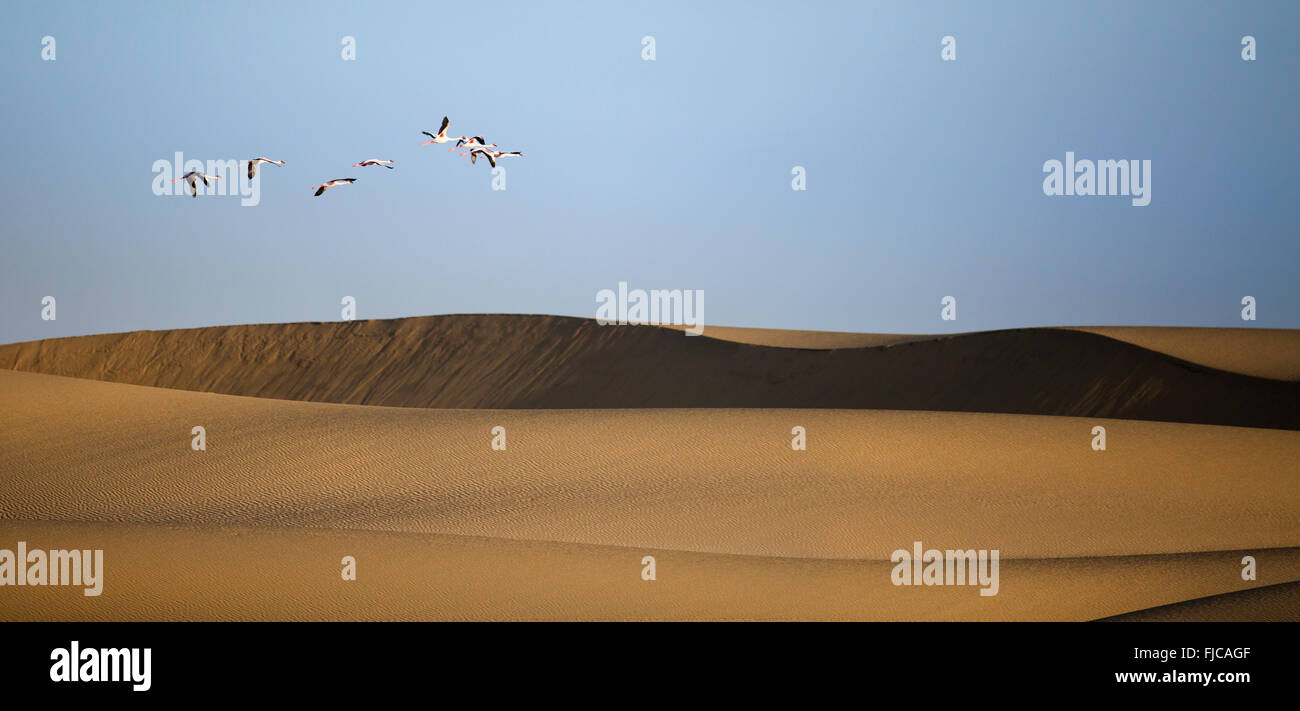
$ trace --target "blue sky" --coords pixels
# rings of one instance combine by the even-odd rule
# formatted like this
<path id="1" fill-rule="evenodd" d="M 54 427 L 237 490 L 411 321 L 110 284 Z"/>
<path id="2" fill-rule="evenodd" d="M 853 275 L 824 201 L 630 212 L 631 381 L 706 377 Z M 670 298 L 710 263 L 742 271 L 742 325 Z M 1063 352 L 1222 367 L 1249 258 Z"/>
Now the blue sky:
<path id="1" fill-rule="evenodd" d="M 0 276 L 0 342 L 139 329 L 338 319 L 343 295 L 357 298 L 359 318 L 486 312 L 595 315 L 597 291 L 616 288 L 704 289 L 708 324 L 878 332 L 947 332 L 1044 325 L 1300 326 L 1300 201 L 1296 197 L 1300 3 L 867 3 L 378 3 L 9 3 L 0 37 L 4 172 L 0 177 L 4 253 Z M 289 164 L 262 168 L 261 205 L 241 208 L 237 197 L 154 196 L 152 164 L 177 152 L 205 161 L 268 156 Z M 1083 158 L 1152 160 L 1151 204 L 1135 208 L 1123 197 L 1047 197 L 1041 165 L 1068 152 Z M 454 134 L 478 134 L 526 156 L 507 163 L 507 190 L 492 191 L 490 169 L 419 141 L 447 114 Z M 312 186 L 336 176 L 361 180 L 313 198 Z M 370 157 L 396 159 L 396 170 L 348 167 Z M 958 321 L 940 321 L 940 298 L 958 298 Z M 1258 299 L 1258 321 L 1240 321 L 1243 295 Z M 1258 61 L 1241 61 L 1241 36 L 1256 37 Z M 39 319 L 44 295 L 58 298 L 57 321 Z M 940 39 L 955 36 L 958 60 L 942 62 Z M 793 166 L 806 168 L 807 190 L 791 190 Z M 42 37 L 55 37 L 56 61 L 42 61 Z M 341 59 L 343 36 L 356 39 L 356 61 Z M 655 37 L 656 61 L 641 60 L 645 35 Z"/>

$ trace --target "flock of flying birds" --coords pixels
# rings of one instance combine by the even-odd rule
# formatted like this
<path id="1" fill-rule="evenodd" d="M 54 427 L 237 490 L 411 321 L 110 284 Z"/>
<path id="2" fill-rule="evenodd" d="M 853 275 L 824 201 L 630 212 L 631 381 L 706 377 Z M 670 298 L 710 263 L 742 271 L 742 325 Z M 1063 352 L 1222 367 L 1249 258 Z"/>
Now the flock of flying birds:
<path id="1" fill-rule="evenodd" d="M 463 157 L 468 156 L 475 165 L 479 156 L 486 158 L 491 166 L 495 168 L 497 160 L 505 157 L 522 156 L 522 152 L 496 150 L 497 144 L 488 144 L 482 136 L 468 137 L 464 136 L 452 137 L 446 135 L 450 119 L 444 115 L 438 134 L 425 131 L 421 132 L 431 138 L 420 145 L 438 144 L 456 142 L 449 152 L 461 149 L 468 151 L 458 154 Z M 206 188 L 210 185 L 209 180 L 215 180 L 221 176 L 209 175 L 199 171 L 192 171 L 172 181 L 174 183 L 184 180 L 189 184 L 192 196 L 197 198 L 197 184 L 200 180 Z M 265 163 L 281 166 L 285 165 L 285 161 L 260 157 L 247 161 L 247 176 L 251 181 L 256 174 L 259 164 Z M 321 196 L 328 188 L 356 182 L 357 178 L 342 178 L 328 181 L 314 187 L 314 196 Z M 389 169 L 393 169 L 394 160 L 368 159 L 355 164 L 351 167 L 382 166 Z"/>

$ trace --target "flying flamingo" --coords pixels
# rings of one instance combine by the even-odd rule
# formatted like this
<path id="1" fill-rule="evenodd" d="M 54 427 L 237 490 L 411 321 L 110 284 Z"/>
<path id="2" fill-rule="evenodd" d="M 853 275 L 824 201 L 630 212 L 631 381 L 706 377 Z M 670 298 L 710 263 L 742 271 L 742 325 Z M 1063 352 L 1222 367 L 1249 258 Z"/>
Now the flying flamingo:
<path id="1" fill-rule="evenodd" d="M 462 137 L 457 140 L 456 145 L 449 149 L 449 152 L 462 148 L 469 149 L 476 148 L 495 148 L 498 144 L 486 144 L 485 140 L 481 135 L 469 138 Z"/>
<path id="2" fill-rule="evenodd" d="M 422 131 L 423 134 L 429 136 L 431 140 L 422 142 L 421 145 L 438 144 L 449 142 L 457 139 L 457 137 L 448 137 L 446 133 L 449 123 L 449 118 L 444 115 L 439 131 L 436 135 L 427 131 Z M 465 140 L 466 136 L 458 137 L 461 140 Z"/>
<path id="3" fill-rule="evenodd" d="M 267 163 L 282 166 L 286 163 L 282 160 L 274 160 L 262 157 L 258 157 L 248 161 L 248 167 L 247 174 L 249 179 L 252 180 L 257 171 L 257 165 L 260 163 Z"/>
<path id="4" fill-rule="evenodd" d="M 360 167 L 380 165 L 389 169 L 393 169 L 392 163 L 395 161 L 391 160 L 388 160 L 368 159 L 353 165 L 352 167 Z"/>
<path id="5" fill-rule="evenodd" d="M 172 181 L 174 183 L 184 180 L 188 182 L 193 197 L 197 197 L 197 181 L 201 179 L 206 188 L 209 186 L 209 179 L 215 180 L 219 178 L 219 175 L 207 175 L 199 171 L 192 171 Z"/>
<path id="6" fill-rule="evenodd" d="M 328 188 L 340 185 L 355 183 L 357 179 L 353 178 L 347 178 L 345 179 L 337 179 L 326 182 L 316 187 L 318 188 L 314 194 L 316 196 L 321 196 Z"/>
<path id="7" fill-rule="evenodd" d="M 504 157 L 519 156 L 523 156 L 523 152 L 513 151 L 502 151 L 478 148 L 475 148 L 470 152 L 471 162 L 476 163 L 477 155 L 484 155 L 488 160 L 492 167 L 496 168 L 496 160 Z"/>

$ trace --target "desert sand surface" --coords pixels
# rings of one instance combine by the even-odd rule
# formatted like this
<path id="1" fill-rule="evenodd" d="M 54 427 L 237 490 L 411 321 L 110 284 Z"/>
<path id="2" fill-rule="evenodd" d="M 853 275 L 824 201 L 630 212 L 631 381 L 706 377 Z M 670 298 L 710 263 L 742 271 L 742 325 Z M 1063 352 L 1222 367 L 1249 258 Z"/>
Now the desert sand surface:
<path id="1" fill-rule="evenodd" d="M 904 411 L 743 409 L 437 410 L 266 399 L 123 384 L 0 370 L 0 547 L 104 548 L 105 594 L 93 599 L 67 588 L 8 588 L 0 592 L 0 619 L 1094 619 L 1300 579 L 1300 487 L 1295 486 L 1300 433 L 1267 429 L 1067 417 Z M 937 548 L 997 548 L 1002 556 L 999 595 L 981 598 L 976 587 L 893 587 L 889 553 L 916 540 Z M 358 558 L 358 581 L 339 579 L 341 556 Z M 658 580 L 641 581 L 641 556 L 656 555 Z M 1240 559 L 1257 557 L 1258 580 L 1241 581 Z M 791 427 L 807 429 L 808 451 L 790 450 Z M 1108 451 L 1089 448 L 1095 425 L 1108 428 Z M 491 451 L 492 427 L 506 427 L 507 451 Z M 193 426 L 206 427 L 207 451 L 190 449 Z M 1257 614 L 1269 616 L 1286 603 L 1264 596 Z"/>
<path id="2" fill-rule="evenodd" d="M 1300 382 L 1283 382 L 1212 369 L 1107 336 L 1067 329 L 1023 329 L 954 335 L 870 347 L 821 350 L 752 345 L 646 326 L 601 327 L 589 319 L 547 316 L 464 315 L 364 321 L 235 326 L 75 337 L 0 346 L 0 368 L 205 392 L 321 402 L 430 408 L 525 409 L 682 408 L 806 408 L 944 411 L 1094 417 L 1300 430 Z M 1291 343 L 1285 334 L 1265 344 Z"/>
<path id="3" fill-rule="evenodd" d="M 1257 583 L 1243 583 L 1235 572 L 1241 551 L 1175 555 L 1004 561 L 998 596 L 980 597 L 974 587 L 894 587 L 889 581 L 891 565 L 888 561 L 762 557 L 493 538 L 325 529 L 205 527 L 0 521 L 0 540 L 26 540 L 30 545 L 104 548 L 106 569 L 102 595 L 86 598 L 80 588 L 8 588 L 0 599 L 0 621 L 25 620 L 120 621 L 179 620 L 214 621 L 519 620 L 693 620 L 1086 621 L 1178 602 L 1186 596 L 1217 596 L 1269 581 L 1300 579 L 1300 549 L 1251 551 L 1268 573 Z M 1271 594 L 1208 619 L 1237 614 L 1249 619 L 1285 618 L 1295 606 L 1292 596 Z M 343 555 L 356 558 L 357 580 L 344 582 L 338 573 Z M 639 574 L 643 555 L 656 556 L 657 580 L 642 581 Z"/>

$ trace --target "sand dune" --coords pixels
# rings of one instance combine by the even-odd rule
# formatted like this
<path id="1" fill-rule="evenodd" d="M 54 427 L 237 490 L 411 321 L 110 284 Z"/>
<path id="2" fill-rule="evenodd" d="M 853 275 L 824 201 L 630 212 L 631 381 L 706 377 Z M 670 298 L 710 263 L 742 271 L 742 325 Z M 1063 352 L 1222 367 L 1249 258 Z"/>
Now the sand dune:
<path id="1" fill-rule="evenodd" d="M 335 405 L 217 395 L 0 371 L 0 385 L 9 408 L 0 431 L 0 519 L 341 528 L 440 533 L 769 556 L 882 559 L 911 540 L 962 540 L 966 546 L 995 547 L 1014 557 L 1110 556 L 1300 546 L 1295 462 L 1300 461 L 1300 432 L 1124 421 L 957 413 L 769 410 L 451 411 Z M 192 452 L 190 431 L 195 424 L 206 427 L 208 451 Z M 1108 451 L 1091 451 L 1092 426 L 1108 428 Z M 791 428 L 806 427 L 808 451 L 791 451 Z M 507 428 L 507 451 L 491 451 L 491 428 Z"/>
<path id="2" fill-rule="evenodd" d="M 1065 329 L 1028 329 L 966 334 L 866 348 L 819 350 L 778 348 L 687 336 L 659 327 L 600 327 L 592 320 L 560 317 L 473 315 L 353 322 L 240 326 L 89 336 L 0 346 L 0 368 L 208 392 L 339 403 L 440 408 L 682 408 L 723 407 L 887 409 L 1058 415 L 1300 429 L 1300 383 L 1263 379 L 1214 370 L 1101 335 Z M 1290 343 L 1283 335 L 1268 342 Z"/>
<path id="3" fill-rule="evenodd" d="M 114 581 L 100 600 L 64 589 L 8 589 L 0 597 L 0 619 L 1093 619 L 1259 586 L 1300 580 L 1300 489 L 1294 484 L 1300 432 L 1196 425 L 989 414 L 792 410 L 451 411 L 284 401 L 143 387 L 10 371 L 0 373 L 0 491 L 0 548 L 21 539 L 52 547 L 104 547 Z M 973 588 L 897 588 L 888 582 L 889 554 L 915 540 L 939 547 L 998 548 L 1004 559 L 999 596 L 982 599 Z M 367 576 L 350 588 L 337 577 L 339 557 L 356 554 Z M 1242 550 L 1258 556 L 1261 578 L 1246 584 L 1238 575 Z M 657 555 L 660 580 L 640 581 L 640 555 Z M 807 427 L 809 451 L 790 451 L 790 428 Z M 1091 426 L 1108 427 L 1108 451 L 1090 450 Z M 207 428 L 208 451 L 190 450 L 192 426 Z M 507 451 L 491 451 L 491 429 L 507 427 Z"/>
<path id="4" fill-rule="evenodd" d="M 0 598 L 0 621 L 29 620 L 984 620 L 1091 620 L 1197 597 L 1233 592 L 1272 580 L 1300 580 L 1300 549 L 1256 551 L 1266 578 L 1247 584 L 1231 573 L 1242 554 L 1236 551 L 1167 556 L 1005 561 L 1000 575 L 1002 588 L 997 596 L 981 597 L 970 587 L 895 588 L 889 581 L 889 562 L 759 557 L 474 537 L 317 529 L 193 527 L 0 521 L 0 540 L 25 540 L 48 546 L 103 548 L 106 572 L 102 595 L 88 598 L 74 588 L 8 588 Z M 1272 596 L 1248 608 L 1262 617 L 1287 614 L 1287 601 Z M 642 556 L 656 556 L 657 580 L 644 582 L 640 576 Z M 356 558 L 357 580 L 340 580 L 340 559 L 346 555 Z"/>
<path id="5" fill-rule="evenodd" d="M 0 620 L 670 619 L 1082 620 L 1091 619 L 1296 619 L 1300 566 L 1299 383 L 1256 376 L 1293 376 L 1295 333 L 1209 329 L 1028 329 L 947 336 L 891 336 L 715 328 L 702 339 L 655 327 L 602 328 L 587 320 L 528 316 L 462 316 L 343 323 L 266 325 L 93 336 L 0 346 L 0 448 L 0 547 L 104 548 L 107 567 L 104 596 L 86 598 L 78 588 L 0 589 Z M 999 595 L 982 598 L 975 587 L 895 587 L 889 554 L 918 540 L 928 547 L 1000 550 Z M 358 557 L 359 581 L 338 578 L 343 555 Z M 1258 560 L 1258 580 L 1241 581 L 1241 558 Z M 640 579 L 644 555 L 657 558 L 658 580 Z M 808 451 L 789 448 L 794 426 L 806 428 Z M 189 447 L 195 425 L 206 428 L 207 451 Z M 1097 425 L 1107 428 L 1107 451 L 1090 449 Z M 496 426 L 506 428 L 507 451 L 490 448 Z"/>

